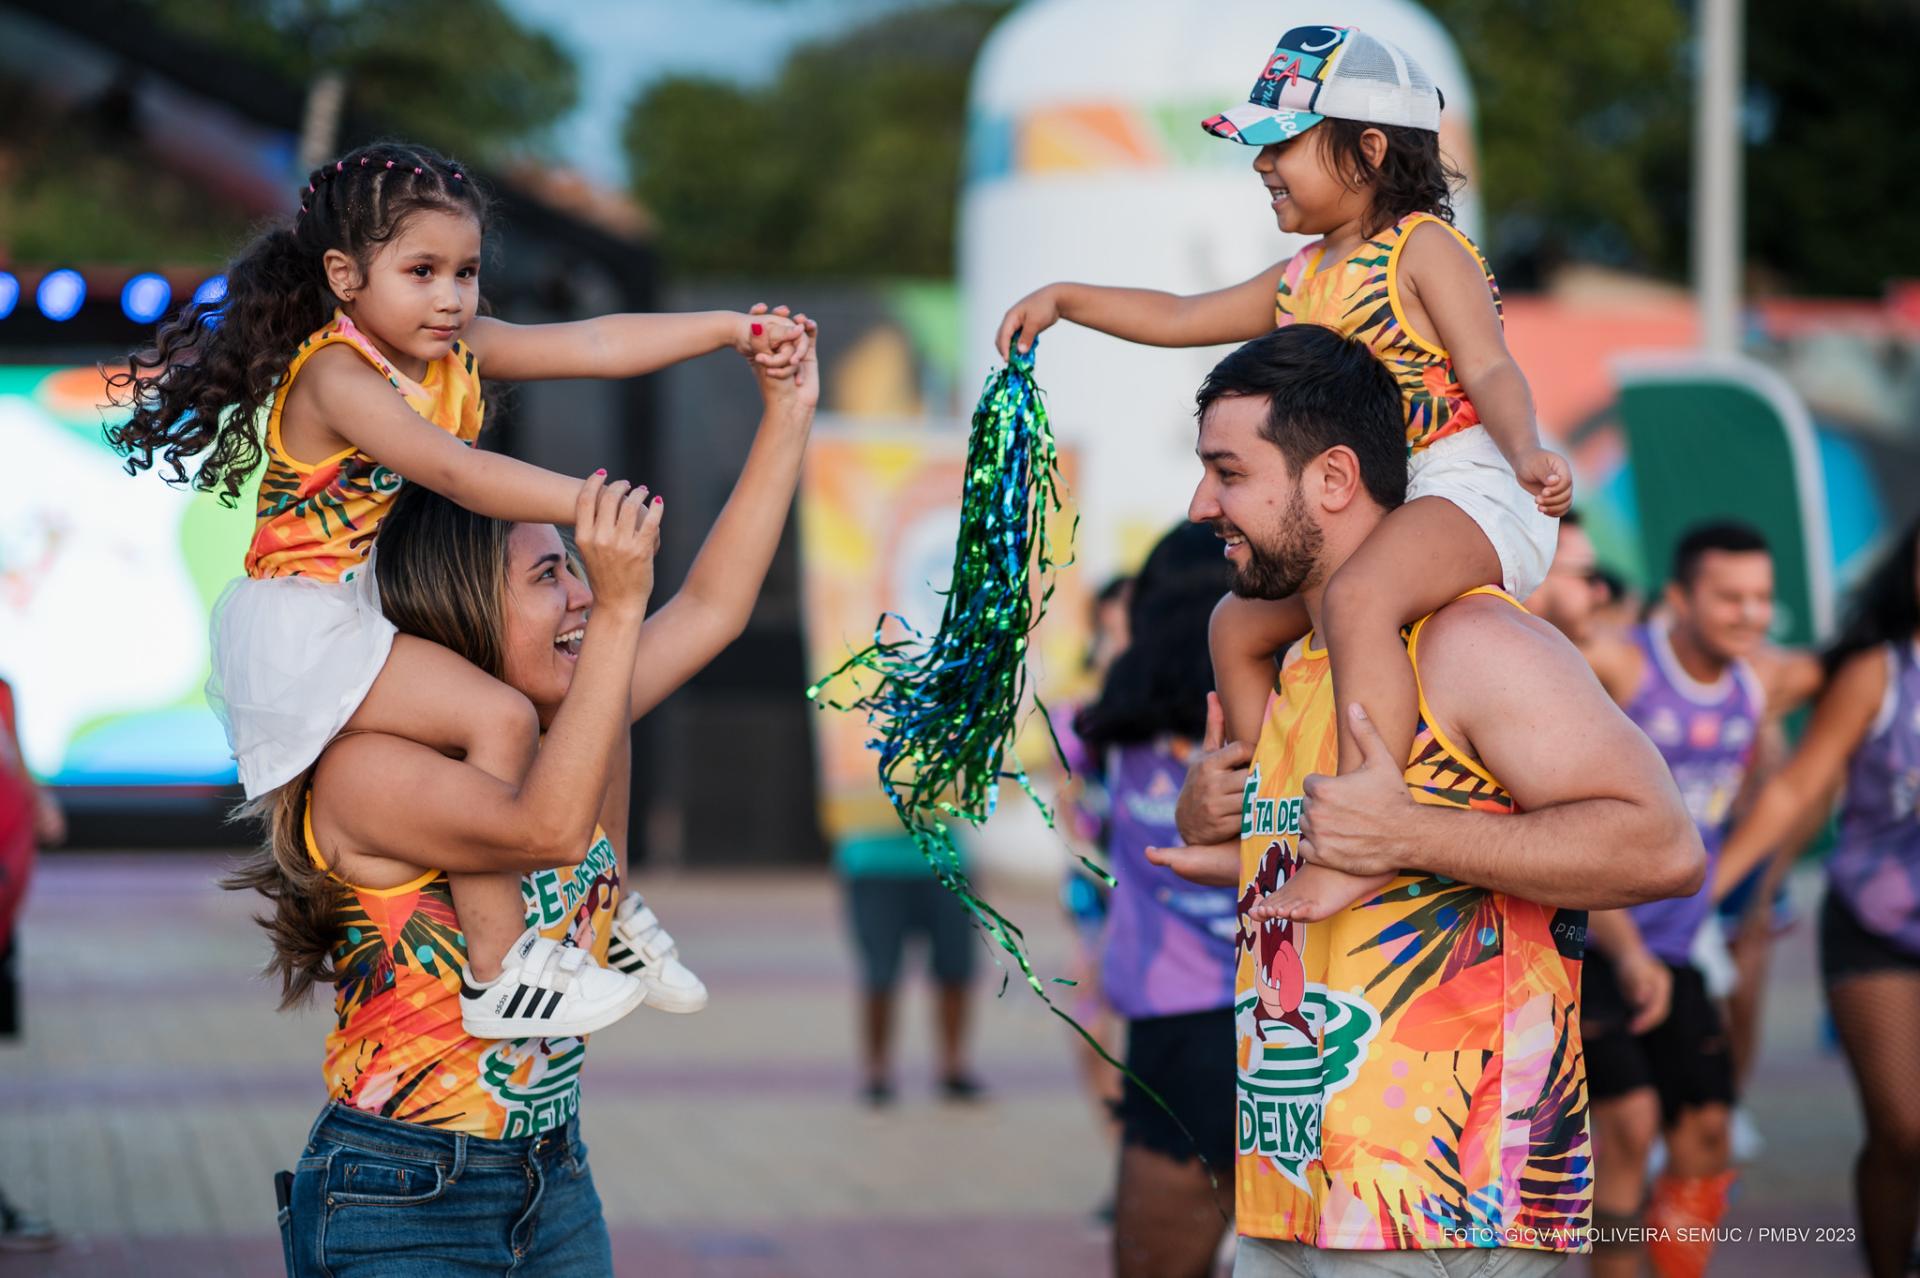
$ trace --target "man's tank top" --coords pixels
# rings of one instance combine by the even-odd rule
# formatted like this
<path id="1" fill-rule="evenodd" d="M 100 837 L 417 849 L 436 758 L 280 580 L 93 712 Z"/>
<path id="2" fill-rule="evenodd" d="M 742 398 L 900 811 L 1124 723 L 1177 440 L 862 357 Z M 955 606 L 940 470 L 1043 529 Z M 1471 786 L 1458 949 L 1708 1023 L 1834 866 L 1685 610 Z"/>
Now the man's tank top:
<path id="1" fill-rule="evenodd" d="M 494 1040 L 469 1037 L 462 1027 L 460 989 L 467 944 L 457 922 L 447 875 L 436 870 L 398 888 L 376 889 L 347 884 L 337 917 L 335 1025 L 326 1038 L 324 1071 L 328 1092 L 338 1102 L 382 1117 L 493 1139 L 525 1138 L 563 1125 L 578 1112 L 585 1038 Z M 597 828 L 582 864 L 537 871 L 522 878 L 527 924 L 554 940 L 587 949 L 604 965 L 621 886 L 617 858 L 605 833 Z M 313 834 L 310 809 L 305 819 L 306 846 L 315 866 L 323 865 Z"/>
<path id="2" fill-rule="evenodd" d="M 351 447 L 312 465 L 295 460 L 286 452 L 281 436 L 281 419 L 290 386 L 308 360 L 326 345 L 343 344 L 357 352 L 384 375 L 409 406 L 434 425 L 472 445 L 483 426 L 484 404 L 473 351 L 462 342 L 428 368 L 424 379 L 417 383 L 400 373 L 346 315 L 337 312 L 332 322 L 303 341 L 273 395 L 265 434 L 266 466 L 257 491 L 255 532 L 245 559 L 245 573 L 254 578 L 301 576 L 331 582 L 350 579 L 370 553 L 379 520 L 404 482 L 400 476 Z"/>
<path id="3" fill-rule="evenodd" d="M 1592 1206 L 1587 1093 L 1578 1015 L 1579 971 L 1585 936 L 1585 913 L 1559 910 L 1437 876 L 1409 873 L 1324 922 L 1252 924 L 1245 911 L 1299 868 L 1298 841 L 1305 777 L 1336 770 L 1335 711 L 1328 657 L 1309 637 L 1277 678 L 1243 799 L 1240 961 L 1236 989 L 1238 1092 L 1237 1227 L 1242 1234 L 1338 1249 L 1383 1250 L 1508 1246 L 1579 1251 Z M 1509 814 L 1514 801 L 1484 767 L 1441 734 L 1421 687 L 1420 723 L 1405 783 L 1418 803 Z M 1422 620 L 1407 638 L 1417 681 Z"/>
<path id="4" fill-rule="evenodd" d="M 1462 232 L 1428 212 L 1406 215 L 1339 262 L 1323 263 L 1324 240 L 1305 246 L 1288 261 L 1275 296 L 1275 323 L 1312 322 L 1364 341 L 1387 366 L 1400 387 L 1405 415 L 1407 443 L 1415 451 L 1479 424 L 1481 420 L 1456 377 L 1447 351 L 1430 336 L 1414 332 L 1407 322 L 1399 279 L 1399 258 L 1413 229 L 1427 221 L 1445 227 L 1481 266 L 1497 312 L 1501 304 L 1498 285 L 1483 254 Z"/>
<path id="5" fill-rule="evenodd" d="M 1703 685 L 1687 674 L 1674 652 L 1666 625 L 1654 623 L 1634 628 L 1633 637 L 1643 656 L 1641 682 L 1625 713 L 1645 732 L 1664 758 L 1704 844 L 1709 868 L 1706 881 L 1692 896 L 1648 902 L 1631 908 L 1630 913 L 1651 952 L 1671 963 L 1686 964 L 1696 935 L 1712 909 L 1710 894 L 1711 870 L 1729 828 L 1732 808 L 1752 761 L 1765 711 L 1765 692 L 1756 674 L 1746 661 L 1736 661 L 1714 685 Z"/>
<path id="6" fill-rule="evenodd" d="M 1856 749 L 1849 766 L 1836 846 L 1828 862 L 1829 884 L 1863 926 L 1908 954 L 1920 955 L 1920 821 L 1916 821 L 1916 797 L 1920 795 L 1920 647 L 1910 640 L 1887 645 L 1888 684 L 1882 707 L 1867 739 Z"/>

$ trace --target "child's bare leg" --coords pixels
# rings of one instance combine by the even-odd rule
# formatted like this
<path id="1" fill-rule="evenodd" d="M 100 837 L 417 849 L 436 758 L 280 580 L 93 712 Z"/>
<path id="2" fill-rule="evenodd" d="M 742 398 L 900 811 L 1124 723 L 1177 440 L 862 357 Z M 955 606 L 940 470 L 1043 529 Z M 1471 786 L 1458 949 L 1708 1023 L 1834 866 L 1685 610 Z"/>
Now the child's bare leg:
<path id="1" fill-rule="evenodd" d="M 1252 743 L 1257 740 L 1267 699 L 1275 684 L 1276 658 L 1311 629 L 1311 621 L 1304 604 L 1297 596 L 1273 601 L 1228 595 L 1217 604 L 1210 623 L 1209 642 L 1216 686 L 1225 714 L 1226 740 Z"/>
<path id="2" fill-rule="evenodd" d="M 1340 772 L 1359 767 L 1362 752 L 1351 738 L 1345 708 L 1355 703 L 1363 705 L 1395 758 L 1409 761 L 1418 718 L 1418 693 L 1413 669 L 1399 631 L 1476 587 L 1502 580 L 1497 553 L 1477 524 L 1459 508 L 1443 498 L 1423 496 L 1391 512 L 1328 582 L 1321 619 L 1334 684 Z M 1322 919 L 1390 883 L 1392 874 L 1360 879 L 1326 868 L 1308 866 L 1270 897 L 1273 918 Z"/>
<path id="3" fill-rule="evenodd" d="M 1418 716 L 1418 696 L 1413 670 L 1400 629 L 1435 611 L 1471 589 L 1503 580 L 1497 553 L 1473 519 L 1448 500 L 1429 496 L 1415 499 L 1389 513 L 1329 581 L 1323 604 L 1322 627 L 1331 665 L 1336 704 L 1340 772 L 1358 768 L 1362 754 L 1351 738 L 1345 708 L 1361 703 L 1396 759 L 1409 760 Z"/>
<path id="4" fill-rule="evenodd" d="M 509 784 L 519 784 L 531 764 L 540 731 L 536 711 L 524 696 L 445 648 L 414 636 L 398 635 L 383 670 L 344 730 L 380 732 L 402 737 L 460 757 L 473 766 Z M 489 982 L 499 975 L 502 958 L 526 928 L 519 874 L 505 872 L 448 874 L 455 909 L 468 945 L 468 965 L 475 979 Z"/>

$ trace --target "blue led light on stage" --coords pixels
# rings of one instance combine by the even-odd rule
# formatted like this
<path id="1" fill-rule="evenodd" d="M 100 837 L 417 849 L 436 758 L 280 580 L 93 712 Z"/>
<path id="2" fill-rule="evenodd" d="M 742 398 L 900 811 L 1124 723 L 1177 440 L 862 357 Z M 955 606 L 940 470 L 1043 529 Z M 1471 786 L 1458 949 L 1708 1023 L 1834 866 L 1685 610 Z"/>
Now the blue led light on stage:
<path id="1" fill-rule="evenodd" d="M 0 320 L 6 319 L 14 310 L 20 295 L 20 286 L 16 277 L 6 271 L 0 271 Z"/>
<path id="2" fill-rule="evenodd" d="M 192 304 L 198 306 L 204 305 L 217 307 L 227 297 L 227 277 L 223 274 L 211 277 L 199 285 L 195 290 L 191 299 Z M 219 312 L 217 308 L 202 319 L 203 324 L 210 327 L 219 323 Z"/>
<path id="3" fill-rule="evenodd" d="M 61 269 L 49 273 L 41 281 L 36 292 L 36 301 L 39 309 L 46 318 L 55 322 L 65 322 L 78 313 L 85 301 L 86 285 L 84 278 L 75 270 Z"/>
<path id="4" fill-rule="evenodd" d="M 155 322 L 168 310 L 172 296 L 171 285 L 164 277 L 153 273 L 142 273 L 128 280 L 121 293 L 121 305 L 126 316 L 135 323 L 146 324 Z"/>

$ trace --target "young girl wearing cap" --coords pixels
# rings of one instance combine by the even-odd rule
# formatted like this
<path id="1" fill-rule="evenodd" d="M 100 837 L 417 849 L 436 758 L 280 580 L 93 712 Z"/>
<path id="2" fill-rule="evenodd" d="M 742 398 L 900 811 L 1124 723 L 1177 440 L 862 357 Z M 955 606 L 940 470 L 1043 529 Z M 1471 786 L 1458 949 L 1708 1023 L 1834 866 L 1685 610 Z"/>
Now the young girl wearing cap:
<path id="1" fill-rule="evenodd" d="M 1425 71 L 1397 47 L 1352 28 L 1312 26 L 1287 31 L 1245 105 L 1202 122 L 1211 134 L 1259 148 L 1254 163 L 1282 232 L 1318 237 L 1298 253 L 1239 285 L 1193 296 L 1073 283 L 1052 283 L 1017 302 L 1004 317 L 995 341 L 1003 356 L 1016 336 L 1023 352 L 1043 330 L 1062 318 L 1132 341 L 1161 346 L 1199 346 L 1250 340 L 1282 324 L 1315 322 L 1367 343 L 1391 370 L 1402 389 L 1411 459 L 1407 497 L 1327 585 L 1323 637 L 1332 655 L 1338 705 L 1362 704 L 1400 758 L 1411 755 L 1419 700 L 1400 629 L 1475 587 L 1497 582 L 1518 598 L 1535 590 L 1553 557 L 1556 518 L 1571 506 L 1571 475 L 1565 460 L 1540 445 L 1529 387 L 1503 341 L 1498 286 L 1480 250 L 1452 224 L 1452 192 L 1462 178 L 1439 151 L 1440 95 Z M 1234 739 L 1251 739 L 1273 683 L 1273 656 L 1307 633 L 1307 615 L 1297 598 L 1264 595 L 1298 589 L 1236 529 L 1222 528 L 1237 587 L 1216 613 L 1211 637 L 1216 675 Z M 1322 920 L 1383 884 L 1308 865 L 1263 904 L 1263 915 Z M 1361 761 L 1343 714 L 1339 718 L 1341 771 Z"/>
<path id="2" fill-rule="evenodd" d="M 111 380 L 131 417 L 107 433 L 135 470 L 163 462 L 184 483 L 186 460 L 206 453 L 190 482 L 233 501 L 245 479 L 264 462 L 245 572 L 215 604 L 209 699 L 221 715 L 250 801 L 307 781 L 316 759 L 340 733 L 383 733 L 429 745 L 519 788 L 536 749 L 538 724 L 528 699 L 441 645 L 397 632 L 379 609 L 371 559 L 376 533 L 405 476 L 481 514 L 517 522 L 571 524 L 582 482 L 472 447 L 482 426 L 481 368 L 495 378 L 633 377 L 727 345 L 789 377 L 807 343 L 804 322 L 767 314 L 614 315 L 570 324 L 518 326 L 480 315 L 478 285 L 488 202 L 474 181 L 444 157 L 414 145 L 382 144 L 360 148 L 312 172 L 296 216 L 264 233 L 229 266 L 225 298 L 189 306 L 159 331 L 156 348 Z M 529 928 L 513 849 L 501 848 L 499 869 L 450 875 L 454 906 L 468 946 L 461 1009 L 468 1034 L 509 1039 L 587 1034 L 641 1004 L 690 1013 L 705 1005 L 706 989 L 678 960 L 654 913 L 633 893 L 616 914 L 611 970 Z M 577 660 L 585 628 L 555 638 L 555 661 Z"/>

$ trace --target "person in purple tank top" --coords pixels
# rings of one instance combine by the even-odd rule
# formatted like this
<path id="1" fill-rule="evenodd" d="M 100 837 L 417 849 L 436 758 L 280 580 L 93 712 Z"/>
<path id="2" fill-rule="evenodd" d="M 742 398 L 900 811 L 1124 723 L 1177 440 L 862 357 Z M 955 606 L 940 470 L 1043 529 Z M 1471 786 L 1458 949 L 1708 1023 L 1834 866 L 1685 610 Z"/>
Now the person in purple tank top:
<path id="1" fill-rule="evenodd" d="M 1643 1223 L 1672 1231 L 1716 1225 L 1731 1184 L 1730 1129 L 1736 1077 L 1726 1024 L 1694 953 L 1713 906 L 1704 882 L 1699 892 L 1591 916 L 1592 945 L 1583 975 L 1583 1017 L 1595 1142 L 1595 1275 L 1637 1273 L 1640 1259 L 1627 1231 Z M 1766 692 L 1748 659 L 1764 645 L 1773 613 L 1773 561 L 1763 538 L 1744 524 L 1714 523 L 1691 529 L 1680 541 L 1665 598 L 1665 616 L 1624 633 L 1591 635 L 1583 649 L 1604 687 L 1661 752 L 1701 838 L 1711 867 L 1756 754 L 1767 711 Z M 1656 1274 L 1695 1272 L 1706 1258 L 1693 1250 L 1656 1244 L 1648 1249 Z M 1669 1158 L 1648 1199 L 1646 1168 L 1650 1146 L 1663 1133 Z"/>
<path id="2" fill-rule="evenodd" d="M 1716 896 L 1726 894 L 1754 865 L 1767 865 L 1763 894 L 1779 881 L 1828 812 L 1835 789 L 1844 786 L 1837 844 L 1829 860 L 1820 939 L 1821 966 L 1829 1007 L 1860 1096 L 1867 1137 L 1855 1165 L 1855 1194 L 1865 1255 L 1873 1278 L 1898 1278 L 1908 1272 L 1916 1225 L 1920 1225 L 1920 1092 L 1912 1084 L 1920 1068 L 1920 822 L 1915 821 L 1920 765 L 1920 524 L 1911 525 L 1862 585 L 1840 638 L 1825 657 L 1829 680 L 1799 747 L 1728 838 L 1710 884 Z"/>
<path id="3" fill-rule="evenodd" d="M 1204 732 L 1218 739 L 1224 724 L 1215 698 L 1207 635 L 1211 610 L 1230 587 L 1232 572 L 1211 529 L 1186 523 L 1159 541 L 1136 578 L 1129 606 L 1131 645 L 1112 663 L 1098 699 L 1076 718 L 1076 732 L 1103 770 L 1109 805 L 1107 849 L 1113 879 L 1101 966 L 1101 985 L 1109 1004 L 1126 1020 L 1128 1078 L 1118 1108 L 1122 1149 L 1115 1205 L 1114 1271 L 1118 1278 L 1206 1278 L 1212 1268 L 1232 1207 L 1236 1091 L 1233 1011 L 1238 904 L 1234 888 L 1199 886 L 1146 859 L 1147 847 L 1177 844 L 1174 811 L 1191 755 Z M 1220 1197 L 1215 1198 L 1208 1169 L 1221 1178 Z M 1167 1103 L 1163 1107 L 1141 1089 L 1142 1082 Z"/>

